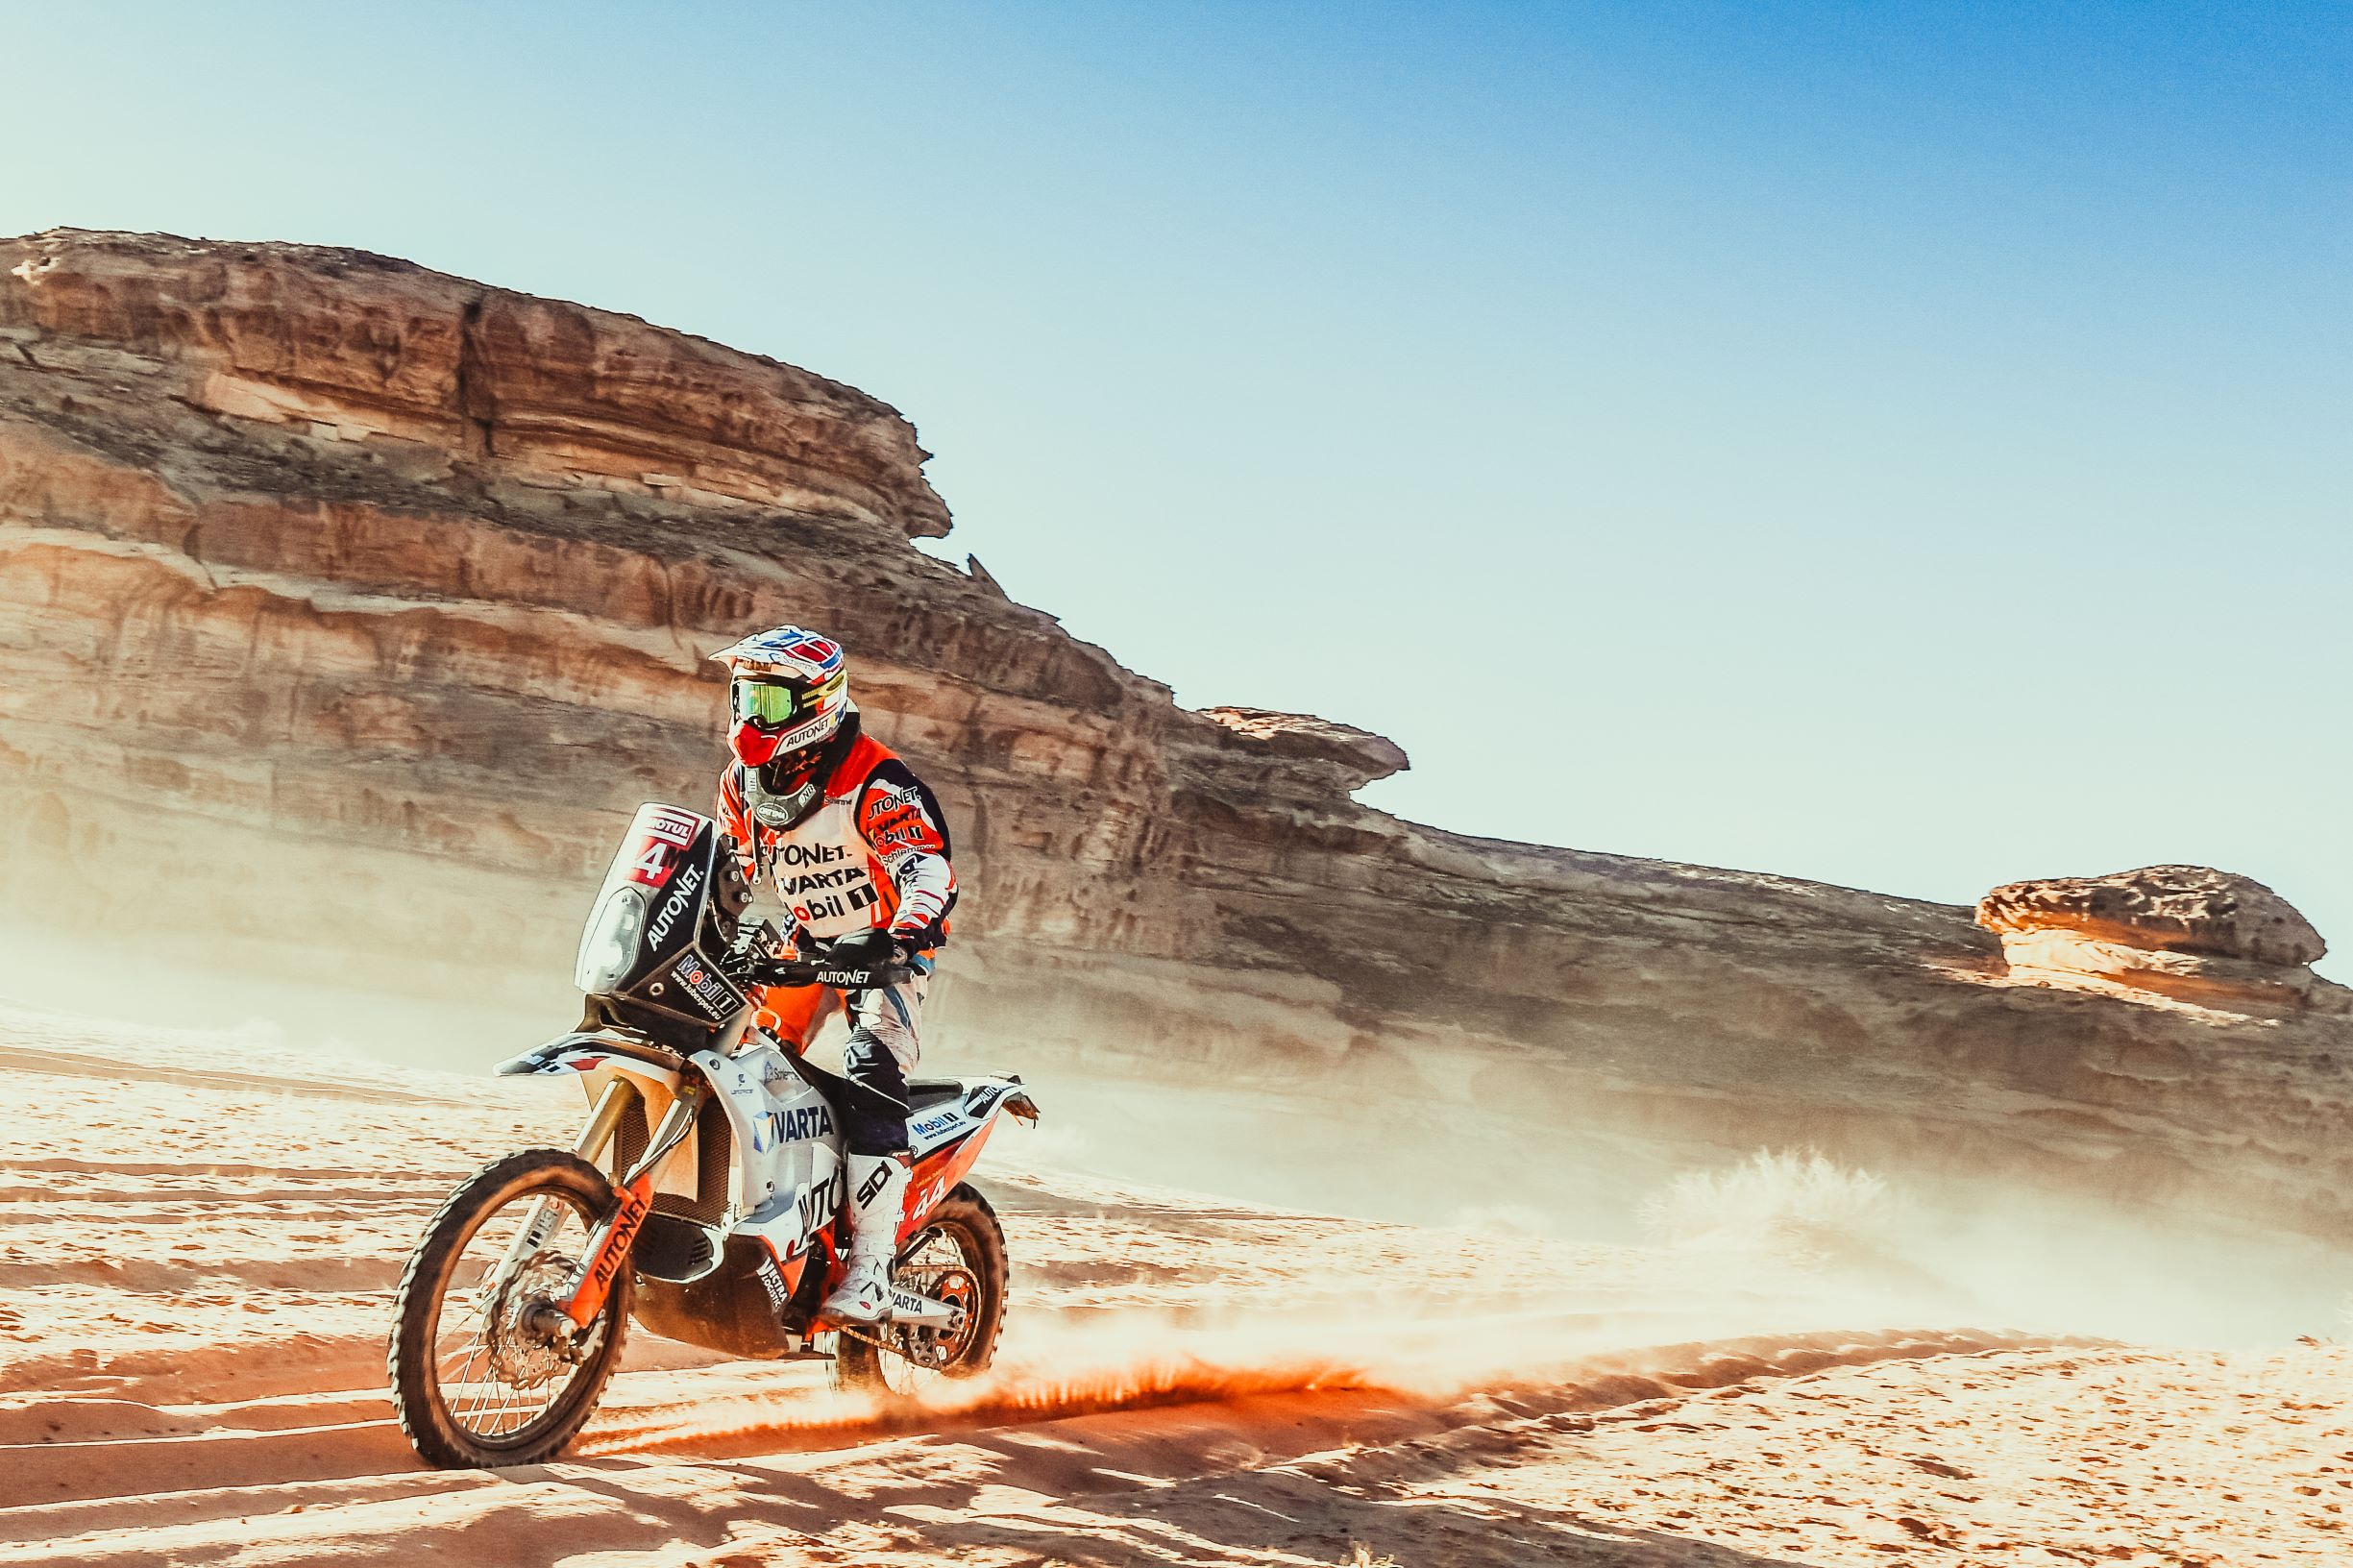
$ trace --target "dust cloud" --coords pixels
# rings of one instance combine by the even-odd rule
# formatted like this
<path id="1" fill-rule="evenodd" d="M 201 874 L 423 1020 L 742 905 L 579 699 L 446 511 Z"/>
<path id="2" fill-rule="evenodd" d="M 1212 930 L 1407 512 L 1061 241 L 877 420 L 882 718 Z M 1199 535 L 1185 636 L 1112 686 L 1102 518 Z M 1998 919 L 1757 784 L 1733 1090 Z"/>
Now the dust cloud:
<path id="1" fill-rule="evenodd" d="M 1779 1556 L 1807 1529 L 1885 1550 L 1971 1528 L 2021 1540 L 2020 1510 L 2047 1506 L 2042 1538 L 2081 1539 L 2053 1468 L 2142 1477 L 2119 1535 L 2170 1507 L 2205 1537 L 2246 1538 L 2331 1485 L 2333 1352 L 2280 1341 L 2338 1332 L 2343 1268 L 2315 1247 L 2264 1233 L 1809 1148 L 1744 1149 L 1612 1126 L 1581 1106 L 1460 1094 L 1481 1064 L 1439 1054 L 1299 1078 L 1078 1062 L 966 1018 L 942 1031 L 931 1069 L 1022 1071 L 1047 1119 L 996 1132 L 974 1175 L 1003 1219 L 1013 1268 L 1005 1340 L 989 1371 L 891 1403 L 827 1392 L 814 1364 L 734 1362 L 642 1333 L 552 1482 L 417 1473 L 382 1381 L 391 1292 L 426 1217 L 465 1170 L 526 1141 L 564 1142 L 585 1106 L 576 1083 L 485 1078 L 487 1065 L 571 1023 L 575 999 L 355 988 L 262 965 L 203 967 L 47 931 L 1 948 L 0 1067 L 22 1066 L 5 1118 L 20 1185 L 0 1296 L 0 1455 L 28 1507 L 8 1511 L 39 1561 L 136 1563 L 187 1556 L 193 1530 L 290 1561 L 464 1554 L 488 1529 L 532 1562 L 738 1538 L 748 1520 L 783 1532 L 890 1514 L 906 1539 L 860 1560 L 921 1563 L 1001 1549 L 1010 1510 L 1061 1515 L 1091 1551 L 1127 1530 L 1124 1560 L 1328 1561 L 1264 1547 L 1268 1516 L 1409 1560 L 1463 1561 L 1462 1542 L 1494 1539 L 1498 1564 L 1577 1548 L 1622 1518 L 1671 1537 L 1740 1528 Z M 2108 1338 L 2271 1347 L 2247 1356 L 2084 1345 Z M 1504 1539 L 1493 1509 L 1517 1485 L 1531 1505 Z"/>
<path id="2" fill-rule="evenodd" d="M 1780 1306 L 1802 1301 L 1852 1324 L 1962 1324 L 2161 1345 L 2251 1347 L 2344 1333 L 2353 1293 L 2353 1262 L 2322 1242 L 2281 1231 L 2235 1193 L 2181 1193 L 2165 1209 L 2120 1202 L 2092 1191 L 1937 1165 L 1930 1148 L 1914 1164 L 1849 1162 L 1832 1149 L 1736 1147 L 1650 1125 L 1638 1137 L 1569 1100 L 1485 1107 L 1431 1088 L 1473 1080 L 1483 1064 L 1474 1054 L 1419 1061 L 1412 1071 L 1337 1066 L 1310 1084 L 1180 1073 L 1113 1079 L 1011 1044 L 951 1047 L 960 1060 L 1022 1071 L 1048 1113 L 1042 1158 L 1070 1170 L 1370 1221 L 1609 1249 L 1682 1292 L 1674 1311 L 1765 1293 Z M 1496 1300 L 1509 1300 L 1516 1283 L 1507 1275 L 1483 1284 Z"/>
<path id="3" fill-rule="evenodd" d="M 1224 1273 L 1163 1305 L 1144 1268 L 1135 1289 L 1018 1313 L 998 1369 L 911 1412 L 823 1401 L 780 1416 L 772 1401 L 692 1401 L 692 1413 L 643 1409 L 596 1431 L 596 1453 L 828 1445 L 896 1430 L 1299 1393 L 1368 1391 L 1437 1401 L 1503 1382 L 1571 1375 L 1581 1360 L 1627 1347 L 1771 1334 L 1950 1328 L 2198 1345 L 2264 1344 L 2338 1332 L 2353 1271 L 2320 1247 L 2220 1216 L 2158 1215 L 1999 1179 L 1848 1164 L 1832 1149 L 1745 1149 L 1621 1127 L 1570 1101 L 1490 1105 L 1462 1090 L 1487 1063 L 1469 1051 L 1297 1075 L 1085 1065 L 1024 1039 L 1017 1021 L 949 1013 L 924 1066 L 929 1071 L 1020 1071 L 1046 1113 L 1037 1133 L 999 1136 L 977 1176 L 1103 1194 L 1096 1214 L 1170 1225 L 1273 1211 L 1255 1243 L 1219 1240 L 1166 1267 Z M 89 941 L 67 925 L 0 941 L 0 999 L 155 1028 L 234 1030 L 338 1060 L 472 1073 L 572 1025 L 578 1011 L 561 958 L 505 984 L 472 986 L 465 976 L 377 966 L 361 987 L 312 958 L 289 961 L 254 943 Z M 570 929 L 537 944 L 569 954 Z"/>

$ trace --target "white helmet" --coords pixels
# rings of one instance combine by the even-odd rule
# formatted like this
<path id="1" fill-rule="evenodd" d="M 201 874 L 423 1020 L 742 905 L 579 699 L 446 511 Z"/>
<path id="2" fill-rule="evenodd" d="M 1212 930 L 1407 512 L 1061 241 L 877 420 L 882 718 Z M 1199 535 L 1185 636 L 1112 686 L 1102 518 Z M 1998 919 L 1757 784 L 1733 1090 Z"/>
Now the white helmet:
<path id="1" fill-rule="evenodd" d="M 853 710 L 848 697 L 846 653 L 839 643 L 796 625 L 785 625 L 749 636 L 712 656 L 728 666 L 731 675 L 729 746 L 749 772 L 774 763 L 773 773 L 788 774 L 803 772 L 819 750 L 838 733 L 846 715 Z"/>

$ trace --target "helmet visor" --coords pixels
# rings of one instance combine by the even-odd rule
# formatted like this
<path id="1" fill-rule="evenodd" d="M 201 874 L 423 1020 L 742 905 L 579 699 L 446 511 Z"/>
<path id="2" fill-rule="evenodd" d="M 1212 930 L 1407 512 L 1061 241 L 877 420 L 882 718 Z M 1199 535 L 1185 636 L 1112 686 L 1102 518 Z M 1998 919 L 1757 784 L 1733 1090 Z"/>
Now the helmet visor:
<path id="1" fill-rule="evenodd" d="M 781 726 L 804 711 L 802 696 L 791 686 L 776 682 L 738 678 L 732 685 L 733 713 L 737 719 L 771 727 Z"/>

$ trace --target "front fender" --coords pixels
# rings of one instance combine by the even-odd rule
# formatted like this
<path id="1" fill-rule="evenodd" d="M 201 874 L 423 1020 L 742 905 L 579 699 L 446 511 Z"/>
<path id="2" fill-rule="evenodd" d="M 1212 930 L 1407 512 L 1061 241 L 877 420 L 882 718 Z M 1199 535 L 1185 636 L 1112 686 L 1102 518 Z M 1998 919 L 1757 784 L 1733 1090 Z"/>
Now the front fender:
<path id="1" fill-rule="evenodd" d="M 575 1032 L 559 1036 L 500 1064 L 494 1071 L 499 1075 L 554 1075 L 570 1071 L 587 1073 L 608 1066 L 650 1080 L 674 1091 L 680 1079 L 675 1057 L 625 1037 L 600 1032 Z"/>

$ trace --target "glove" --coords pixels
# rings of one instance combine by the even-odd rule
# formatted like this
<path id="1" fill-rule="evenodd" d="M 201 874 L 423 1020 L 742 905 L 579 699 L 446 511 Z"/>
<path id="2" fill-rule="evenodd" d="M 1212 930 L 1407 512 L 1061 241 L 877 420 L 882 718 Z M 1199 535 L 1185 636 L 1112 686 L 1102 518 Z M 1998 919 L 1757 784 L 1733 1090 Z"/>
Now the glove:
<path id="1" fill-rule="evenodd" d="M 767 978 L 772 969 L 774 954 L 781 943 L 772 926 L 763 920 L 758 926 L 741 933 L 736 943 L 719 957 L 717 964 L 720 970 L 740 987 L 772 983 Z"/>
<path id="2" fill-rule="evenodd" d="M 875 968 L 896 965 L 904 962 L 905 950 L 889 931 L 881 928 L 870 928 L 837 940 L 826 952 L 826 962 L 846 968 Z"/>

